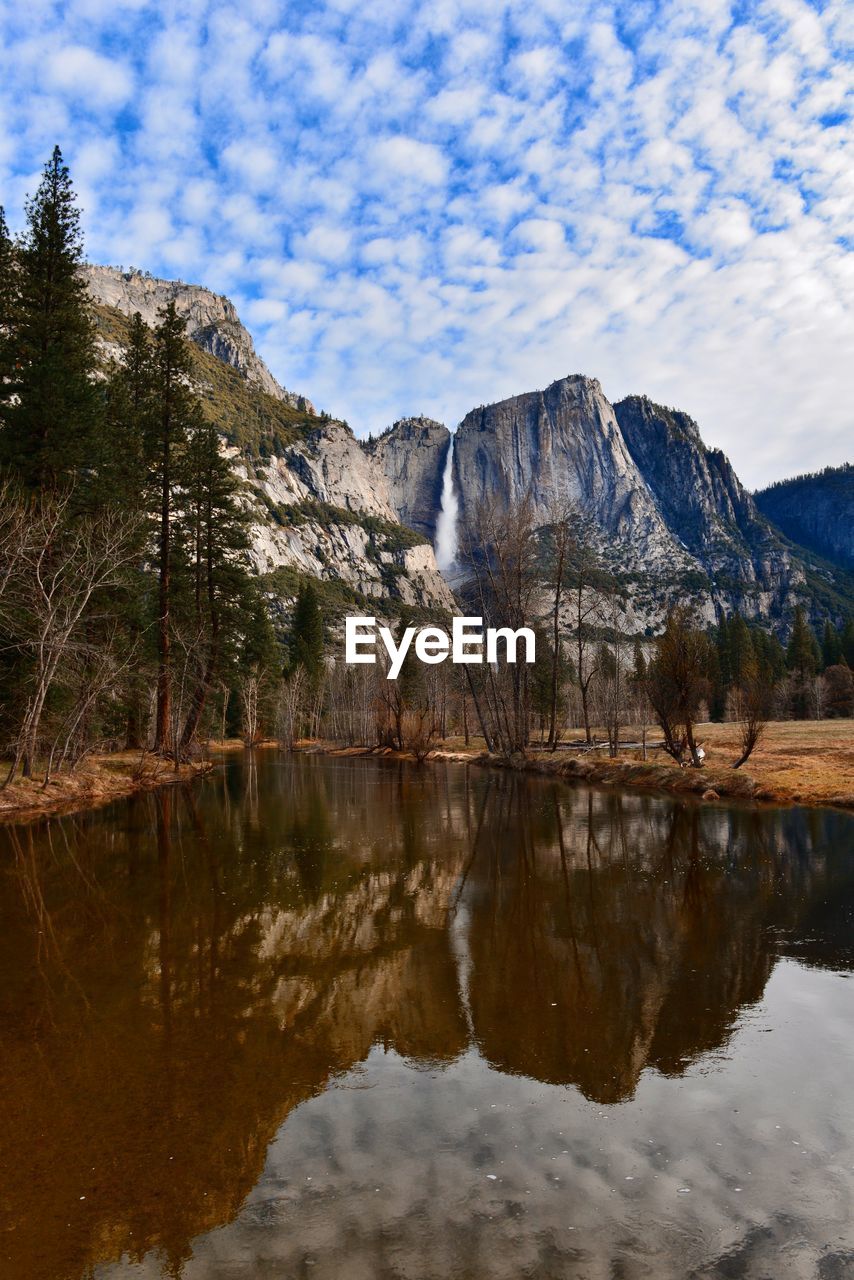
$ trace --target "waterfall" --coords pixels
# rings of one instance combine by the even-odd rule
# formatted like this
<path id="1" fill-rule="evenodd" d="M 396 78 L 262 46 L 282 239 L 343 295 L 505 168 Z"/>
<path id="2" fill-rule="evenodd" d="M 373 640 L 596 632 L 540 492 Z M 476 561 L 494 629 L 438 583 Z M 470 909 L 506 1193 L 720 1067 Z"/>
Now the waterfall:
<path id="1" fill-rule="evenodd" d="M 458 501 L 453 479 L 454 438 L 452 434 L 447 454 L 443 474 L 440 509 L 436 527 L 435 550 L 436 560 L 439 568 L 446 571 L 451 569 L 456 561 L 458 548 L 457 537 Z"/>

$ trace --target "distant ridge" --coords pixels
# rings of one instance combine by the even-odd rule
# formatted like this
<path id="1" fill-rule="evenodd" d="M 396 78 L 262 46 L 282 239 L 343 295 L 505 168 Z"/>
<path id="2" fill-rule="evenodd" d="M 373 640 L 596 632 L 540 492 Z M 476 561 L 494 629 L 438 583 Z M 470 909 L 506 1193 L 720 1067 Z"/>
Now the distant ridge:
<path id="1" fill-rule="evenodd" d="M 854 465 L 846 463 L 836 467 L 827 467 L 818 472 L 805 474 L 774 483 L 754 495 L 757 506 L 792 539 L 848 570 L 854 571 Z"/>

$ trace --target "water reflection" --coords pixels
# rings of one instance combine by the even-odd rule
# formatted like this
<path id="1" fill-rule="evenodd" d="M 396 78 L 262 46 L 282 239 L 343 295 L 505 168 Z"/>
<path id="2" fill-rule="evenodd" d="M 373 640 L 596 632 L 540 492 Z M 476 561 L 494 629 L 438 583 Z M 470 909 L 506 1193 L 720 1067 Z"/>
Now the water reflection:
<path id="1" fill-rule="evenodd" d="M 575 1090 L 600 1107 L 630 1101 L 647 1069 L 678 1079 L 695 1063 L 724 1053 L 742 1011 L 759 1000 L 781 955 L 838 971 L 851 968 L 854 866 L 851 819 L 826 811 L 758 812 L 675 804 L 649 797 L 587 792 L 520 776 L 440 767 L 420 770 L 381 762 L 263 757 L 233 764 L 195 790 L 166 790 L 95 814 L 0 833 L 0 1110 L 0 1250 L 4 1276 L 77 1280 L 112 1259 L 159 1259 L 145 1274 L 181 1275 L 198 1236 L 234 1219 L 264 1172 L 269 1145 L 299 1103 L 358 1080 L 345 1075 L 380 1049 L 440 1081 L 457 1062 Z M 414 1143 L 417 1108 L 398 1081 L 398 1113 L 411 1107 Z"/>

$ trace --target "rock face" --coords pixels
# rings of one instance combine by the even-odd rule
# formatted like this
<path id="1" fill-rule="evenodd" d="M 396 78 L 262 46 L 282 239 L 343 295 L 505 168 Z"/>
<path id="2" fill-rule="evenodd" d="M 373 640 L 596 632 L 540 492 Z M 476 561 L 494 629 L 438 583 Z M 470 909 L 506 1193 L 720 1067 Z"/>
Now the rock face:
<path id="1" fill-rule="evenodd" d="M 468 413 L 456 433 L 454 465 L 462 520 L 470 519 L 480 501 L 493 498 L 505 504 L 529 495 L 537 523 L 548 523 L 555 504 L 570 502 L 581 508 L 605 536 L 621 544 L 621 557 L 627 567 L 645 568 L 670 564 L 690 568 L 690 558 L 675 540 L 626 447 L 613 411 L 597 380 L 576 374 L 551 384 L 545 391 L 527 393 Z"/>
<path id="2" fill-rule="evenodd" d="M 735 607 L 748 616 L 774 616 L 794 604 L 793 589 L 804 581 L 802 571 L 736 475 L 727 457 L 721 451 L 706 448 L 696 423 L 687 414 L 655 404 L 646 397 L 631 396 L 614 405 L 616 418 L 630 453 L 670 528 L 711 579 L 713 599 L 728 611 Z"/>
<path id="3" fill-rule="evenodd" d="M 254 349 L 252 337 L 242 324 L 231 301 L 200 286 L 162 280 L 136 270 L 122 271 L 113 267 L 90 265 L 85 268 L 88 289 L 95 301 L 130 316 L 139 311 L 146 324 L 152 327 L 158 323 L 158 310 L 174 301 L 178 313 L 187 320 L 187 336 L 199 347 L 240 372 L 249 383 L 299 409 L 314 414 L 314 408 L 306 399 L 282 388 Z"/>
<path id="4" fill-rule="evenodd" d="M 470 519 L 483 499 L 506 504 L 527 496 L 533 503 L 535 521 L 547 524 L 556 506 L 571 502 L 589 518 L 592 539 L 626 589 L 626 615 L 629 626 L 657 628 L 669 603 L 679 599 L 691 602 L 699 621 L 711 622 L 738 609 L 744 616 L 780 621 L 807 595 L 804 566 L 756 506 L 721 451 L 707 449 L 692 418 L 634 395 L 612 407 L 597 380 L 574 374 L 544 389 L 471 411 L 457 429 L 454 448 L 454 477 L 462 521 Z M 389 494 L 400 519 L 431 534 L 435 531 L 441 470 L 438 433 L 407 423 L 398 425 L 372 446 L 393 478 Z M 412 465 L 423 451 L 432 454 L 431 464 Z"/>
<path id="5" fill-rule="evenodd" d="M 228 450 L 234 466 L 255 496 L 251 559 L 256 572 L 263 575 L 282 568 L 294 569 L 326 581 L 335 581 L 370 599 L 432 608 L 453 609 L 453 596 L 437 566 L 431 544 L 400 523 L 382 475 L 346 425 L 333 421 L 322 421 L 271 457 L 250 459 L 236 447 Z"/>
<path id="6" fill-rule="evenodd" d="M 401 419 L 377 439 L 362 444 L 366 453 L 378 466 L 385 478 L 391 502 L 401 522 L 434 542 L 441 497 L 443 471 L 451 439 L 449 429 L 442 424 L 424 417 Z"/>
<path id="7" fill-rule="evenodd" d="M 104 354 L 118 355 L 123 330 L 116 313 L 126 317 L 138 310 L 148 324 L 157 324 L 157 310 L 171 300 L 188 320 L 188 333 L 204 353 L 197 358 L 201 404 L 223 434 L 221 449 L 245 484 L 246 504 L 252 518 L 250 562 L 260 576 L 270 575 L 270 593 L 280 597 L 283 613 L 296 585 L 296 574 L 307 574 L 334 585 L 343 610 L 393 614 L 396 603 L 451 610 L 454 599 L 436 564 L 433 550 L 424 533 L 402 526 L 382 470 L 345 424 L 315 414 L 310 403 L 281 389 L 256 353 L 230 302 L 204 289 L 95 266 L 86 269 L 91 294 L 111 321 Z M 223 402 L 217 402 L 222 380 L 217 362 L 224 362 L 242 376 L 231 375 Z M 271 394 L 282 406 L 271 404 Z"/>
<path id="8" fill-rule="evenodd" d="M 811 549 L 847 570 L 854 570 L 854 465 L 848 463 L 836 468 L 827 468 L 820 473 L 801 476 L 775 484 L 755 495 L 756 506 L 791 539 Z"/>

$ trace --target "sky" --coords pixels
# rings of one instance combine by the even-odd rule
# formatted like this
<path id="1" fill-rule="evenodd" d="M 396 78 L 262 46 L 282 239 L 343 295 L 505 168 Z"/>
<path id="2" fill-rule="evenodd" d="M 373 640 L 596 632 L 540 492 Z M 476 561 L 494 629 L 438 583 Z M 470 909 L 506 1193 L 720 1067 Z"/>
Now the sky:
<path id="1" fill-rule="evenodd" d="M 0 1 L 0 200 L 14 229 L 55 142 L 59 142 L 79 193 L 88 258 L 206 285 L 231 297 L 277 379 L 365 435 L 405 415 L 424 413 L 454 426 L 469 409 L 581 372 L 598 378 L 611 401 L 636 392 L 691 413 L 709 444 L 725 449 L 748 486 L 854 458 L 854 94 L 854 7 L 845 0 L 737 0 L 608 3 L 604 0 L 329 0 L 151 3 L 138 0 Z"/>

